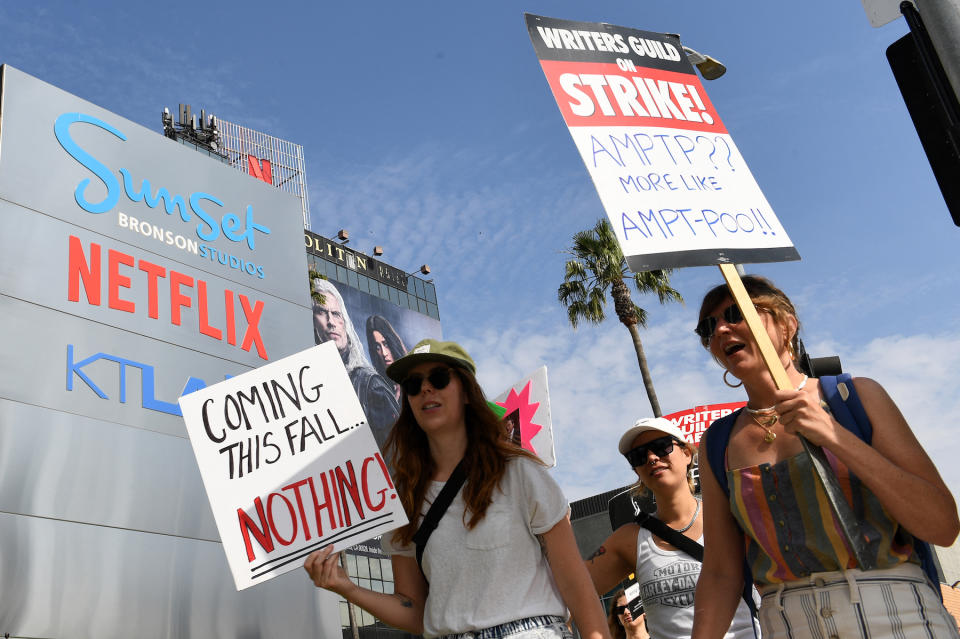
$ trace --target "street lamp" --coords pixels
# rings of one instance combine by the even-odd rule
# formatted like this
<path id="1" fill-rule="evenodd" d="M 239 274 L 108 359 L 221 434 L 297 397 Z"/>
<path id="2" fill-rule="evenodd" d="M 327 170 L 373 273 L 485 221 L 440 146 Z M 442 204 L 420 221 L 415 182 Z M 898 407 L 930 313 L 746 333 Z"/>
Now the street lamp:
<path id="1" fill-rule="evenodd" d="M 426 264 L 422 264 L 419 268 L 406 274 L 408 277 L 413 274 L 418 272 L 424 275 L 428 275 L 431 271 L 430 266 Z"/>
<path id="2" fill-rule="evenodd" d="M 714 58 L 703 54 L 687 46 L 682 46 L 683 49 L 688 59 L 699 71 L 702 76 L 705 80 L 714 80 L 724 75 L 726 68 L 723 64 Z"/>

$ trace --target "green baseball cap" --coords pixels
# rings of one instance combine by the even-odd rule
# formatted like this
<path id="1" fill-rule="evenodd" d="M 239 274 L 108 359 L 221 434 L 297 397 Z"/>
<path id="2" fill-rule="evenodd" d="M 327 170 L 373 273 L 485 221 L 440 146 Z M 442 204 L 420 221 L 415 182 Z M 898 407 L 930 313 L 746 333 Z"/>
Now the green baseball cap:
<path id="1" fill-rule="evenodd" d="M 407 377 L 411 369 L 424 362 L 438 361 L 468 370 L 471 374 L 476 375 L 476 365 L 468 353 L 457 343 L 450 341 L 440 341 L 428 338 L 420 341 L 409 352 L 386 368 L 387 377 L 400 384 Z"/>

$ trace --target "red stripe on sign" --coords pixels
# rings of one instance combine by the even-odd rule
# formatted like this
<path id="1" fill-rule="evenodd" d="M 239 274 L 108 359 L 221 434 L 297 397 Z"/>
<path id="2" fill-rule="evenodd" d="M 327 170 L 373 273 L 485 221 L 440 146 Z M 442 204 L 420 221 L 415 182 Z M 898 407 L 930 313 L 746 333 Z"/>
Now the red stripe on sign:
<path id="1" fill-rule="evenodd" d="M 568 127 L 591 126 L 628 126 L 665 127 L 705 132 L 723 133 L 727 132 L 696 75 L 645 68 L 625 72 L 615 64 L 541 60 L 541 64 Z"/>
<path id="2" fill-rule="evenodd" d="M 698 445 L 705 430 L 716 420 L 746 405 L 745 401 L 697 406 L 693 408 L 662 416 L 669 420 L 682 431 L 687 442 Z"/>

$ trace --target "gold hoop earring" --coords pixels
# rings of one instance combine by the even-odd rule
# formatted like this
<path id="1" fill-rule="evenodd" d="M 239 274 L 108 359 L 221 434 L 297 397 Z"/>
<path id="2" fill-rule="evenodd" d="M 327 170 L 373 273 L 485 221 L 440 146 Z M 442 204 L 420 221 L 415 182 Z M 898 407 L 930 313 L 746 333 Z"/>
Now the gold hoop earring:
<path id="1" fill-rule="evenodd" d="M 794 348 L 792 340 L 787 342 L 788 353 L 789 353 L 791 360 L 796 361 L 797 357 L 796 352 Z"/>
<path id="2" fill-rule="evenodd" d="M 725 384 L 729 387 L 734 388 L 738 388 L 744 384 L 742 380 L 737 384 L 732 384 L 728 381 L 727 376 L 730 371 L 726 370 L 723 375 L 723 380 Z"/>

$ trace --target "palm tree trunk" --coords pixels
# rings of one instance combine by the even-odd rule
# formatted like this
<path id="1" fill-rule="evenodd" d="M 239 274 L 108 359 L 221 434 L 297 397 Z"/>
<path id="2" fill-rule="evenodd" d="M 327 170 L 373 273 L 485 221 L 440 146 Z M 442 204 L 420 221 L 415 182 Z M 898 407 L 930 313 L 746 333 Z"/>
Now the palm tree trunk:
<path id="1" fill-rule="evenodd" d="M 653 413 L 655 417 L 661 417 L 662 413 L 660 407 L 648 367 L 647 361 L 642 344 L 637 323 L 626 325 L 631 335 L 637 356 L 639 366 L 646 391 Z"/>

